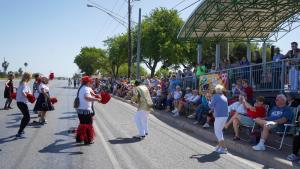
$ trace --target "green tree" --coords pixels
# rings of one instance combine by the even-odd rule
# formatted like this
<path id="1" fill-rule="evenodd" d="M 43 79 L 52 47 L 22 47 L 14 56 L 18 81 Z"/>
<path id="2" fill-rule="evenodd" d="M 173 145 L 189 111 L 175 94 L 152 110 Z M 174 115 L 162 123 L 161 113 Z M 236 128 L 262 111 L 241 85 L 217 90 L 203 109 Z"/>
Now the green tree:
<path id="1" fill-rule="evenodd" d="M 163 8 L 155 8 L 150 14 L 150 16 L 146 16 L 142 23 L 142 61 L 144 62 L 151 72 L 151 77 L 153 77 L 157 66 L 159 62 L 169 65 L 175 63 L 175 64 L 180 62 L 178 57 L 182 57 L 178 51 L 181 47 L 181 42 L 177 39 L 177 35 L 180 29 L 183 24 L 183 20 L 179 16 L 177 10 L 170 10 Z"/>
<path id="2" fill-rule="evenodd" d="M 126 33 L 121 35 L 119 35 L 112 38 L 110 38 L 105 41 L 105 45 L 107 46 L 108 59 L 110 70 L 110 71 L 114 78 L 118 77 L 119 73 L 120 66 L 125 63 L 126 63 L 127 59 L 127 50 L 128 42 Z"/>
<path id="3" fill-rule="evenodd" d="M 103 71 L 108 71 L 107 64 L 108 64 L 108 60 L 106 54 L 104 50 L 93 47 L 91 48 L 87 47 L 83 47 L 80 52 L 75 58 L 74 63 L 76 63 L 81 71 L 87 75 L 91 75 L 95 74 L 98 70 Z"/>
<path id="4" fill-rule="evenodd" d="M 170 72 L 168 68 L 161 67 L 160 69 L 156 71 L 155 76 L 162 77 L 168 77 L 170 74 Z"/>
<path id="5" fill-rule="evenodd" d="M 120 67 L 119 72 L 119 76 L 127 77 L 128 69 L 128 65 L 126 62 L 124 65 L 123 63 Z M 140 76 L 147 76 L 148 74 L 148 73 L 145 68 L 144 69 L 141 65 L 140 67 Z M 132 76 L 134 80 L 136 76 L 136 64 L 133 64 L 132 71 Z"/>

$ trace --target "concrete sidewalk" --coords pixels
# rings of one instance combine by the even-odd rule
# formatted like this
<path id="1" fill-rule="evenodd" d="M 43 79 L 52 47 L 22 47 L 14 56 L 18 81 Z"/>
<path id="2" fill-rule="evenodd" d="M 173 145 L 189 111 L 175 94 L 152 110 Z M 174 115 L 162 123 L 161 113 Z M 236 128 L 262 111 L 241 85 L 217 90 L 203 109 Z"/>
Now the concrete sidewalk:
<path id="1" fill-rule="evenodd" d="M 244 141 L 232 141 L 233 134 L 229 131 L 225 133 L 225 141 L 227 146 L 230 153 L 255 162 L 262 164 L 267 168 L 285 169 L 290 168 L 300 168 L 300 165 L 291 162 L 285 159 L 287 155 L 291 153 L 291 147 L 285 147 L 281 150 L 268 149 L 265 151 L 254 151 L 249 143 Z M 169 125 L 182 131 L 192 136 L 197 138 L 202 141 L 214 146 L 217 144 L 215 135 L 212 128 L 210 129 L 203 129 L 200 125 L 196 125 L 192 124 L 193 121 L 184 117 L 173 117 L 170 113 L 166 113 L 162 111 L 155 110 L 153 114 L 155 117 Z M 113 96 L 113 97 L 126 103 L 131 104 L 130 101 L 124 99 L 119 97 Z"/>

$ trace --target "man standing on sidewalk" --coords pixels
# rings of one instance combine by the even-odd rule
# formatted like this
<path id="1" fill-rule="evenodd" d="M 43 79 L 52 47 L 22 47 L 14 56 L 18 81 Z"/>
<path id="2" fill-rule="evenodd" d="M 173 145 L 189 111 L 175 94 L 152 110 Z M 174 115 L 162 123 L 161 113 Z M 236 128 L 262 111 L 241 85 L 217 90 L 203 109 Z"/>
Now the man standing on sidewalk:
<path id="1" fill-rule="evenodd" d="M 148 115 L 152 110 L 153 103 L 151 98 L 150 93 L 148 89 L 145 85 L 142 85 L 140 81 L 136 80 L 135 83 L 135 87 L 133 91 L 134 95 L 132 98 L 132 102 L 133 102 L 137 103 L 138 107 L 137 114 L 136 112 L 135 118 L 135 122 L 138 129 L 139 134 L 136 136 L 133 137 L 140 140 L 141 140 L 145 138 L 146 135 L 148 135 Z"/>

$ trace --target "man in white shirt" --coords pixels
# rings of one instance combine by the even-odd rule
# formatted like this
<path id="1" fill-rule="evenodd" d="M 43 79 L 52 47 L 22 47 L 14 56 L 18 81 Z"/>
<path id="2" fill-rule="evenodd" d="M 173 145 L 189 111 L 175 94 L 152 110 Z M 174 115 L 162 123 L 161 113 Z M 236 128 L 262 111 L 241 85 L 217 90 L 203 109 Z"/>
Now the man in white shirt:
<path id="1" fill-rule="evenodd" d="M 180 86 L 176 86 L 176 89 L 173 94 L 174 101 L 173 102 L 174 107 L 175 109 L 171 112 L 175 115 L 174 116 L 178 114 L 179 116 L 179 112 L 177 106 L 178 108 L 179 102 L 182 96 L 182 92 Z"/>
<path id="2" fill-rule="evenodd" d="M 239 95 L 239 99 L 238 101 L 234 103 L 229 106 L 228 107 L 228 111 L 231 116 L 232 114 L 231 118 L 235 113 L 243 114 L 246 114 L 247 113 L 246 109 L 243 104 L 243 100 L 247 99 L 246 98 L 245 96 L 241 95 Z M 229 126 L 230 126 L 233 121 L 232 117 L 225 125 L 226 130 Z"/>

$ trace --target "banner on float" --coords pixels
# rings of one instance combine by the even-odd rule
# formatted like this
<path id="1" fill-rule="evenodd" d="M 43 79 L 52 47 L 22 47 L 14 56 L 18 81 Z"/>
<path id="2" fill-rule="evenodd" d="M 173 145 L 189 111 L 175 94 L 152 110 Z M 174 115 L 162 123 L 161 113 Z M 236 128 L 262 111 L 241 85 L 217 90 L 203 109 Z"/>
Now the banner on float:
<path id="1" fill-rule="evenodd" d="M 200 85 L 200 91 L 211 90 L 213 90 L 216 85 L 219 84 L 223 85 L 226 89 L 227 87 L 228 81 L 228 77 L 227 73 L 220 73 L 218 74 L 212 74 L 204 75 L 200 76 L 199 87 Z"/>

